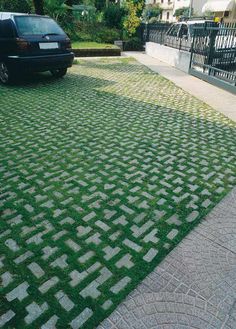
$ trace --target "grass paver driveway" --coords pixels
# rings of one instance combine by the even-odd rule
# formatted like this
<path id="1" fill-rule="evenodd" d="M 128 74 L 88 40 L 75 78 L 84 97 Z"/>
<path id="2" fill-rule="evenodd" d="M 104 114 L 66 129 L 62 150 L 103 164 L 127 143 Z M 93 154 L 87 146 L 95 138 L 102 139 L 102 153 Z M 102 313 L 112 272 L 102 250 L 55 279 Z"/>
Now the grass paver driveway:
<path id="1" fill-rule="evenodd" d="M 131 59 L 80 61 L 63 80 L 54 80 L 48 76 L 11 87 L 0 87 L 0 162 L 1 189 L 0 198 L 1 215 L 0 252 L 0 328 L 95 328 L 120 302 L 163 258 L 226 194 L 235 184 L 236 129 L 235 124 L 171 83 Z M 172 285 L 178 285 L 177 279 Z"/>

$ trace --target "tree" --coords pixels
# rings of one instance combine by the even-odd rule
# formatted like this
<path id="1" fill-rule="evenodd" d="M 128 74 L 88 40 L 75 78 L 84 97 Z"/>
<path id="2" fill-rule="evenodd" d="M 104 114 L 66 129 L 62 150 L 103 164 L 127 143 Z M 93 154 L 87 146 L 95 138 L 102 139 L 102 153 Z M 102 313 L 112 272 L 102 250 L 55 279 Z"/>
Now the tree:
<path id="1" fill-rule="evenodd" d="M 183 17 L 188 17 L 189 15 L 190 7 L 182 7 L 175 10 L 174 16 L 178 17 L 185 16 Z"/>
<path id="2" fill-rule="evenodd" d="M 104 20 L 105 24 L 107 27 L 121 29 L 122 27 L 122 22 L 125 15 L 125 9 L 119 5 L 117 4 L 110 4 L 104 11 L 103 16 L 104 14 Z"/>
<path id="3" fill-rule="evenodd" d="M 70 9 L 72 8 L 67 5 L 65 0 L 44 0 L 44 12 L 48 15 L 61 23 L 61 20 L 65 18 L 69 19 L 68 18 L 68 13 L 70 13 L 71 15 L 72 10 Z M 71 18 L 70 19 L 71 21 Z"/>
<path id="4" fill-rule="evenodd" d="M 33 0 L 34 7 L 35 9 L 35 13 L 39 15 L 44 15 L 44 1 L 42 0 Z"/>
<path id="5" fill-rule="evenodd" d="M 98 11 L 102 11 L 106 6 L 106 0 L 95 0 L 94 2 L 95 6 Z"/>
<path id="6" fill-rule="evenodd" d="M 143 11 L 142 16 L 144 21 L 147 22 L 152 18 L 155 17 L 155 18 L 159 18 L 163 10 L 161 9 L 159 4 L 148 4 L 150 5 L 146 5 Z"/>
<path id="7" fill-rule="evenodd" d="M 144 6 L 144 0 L 126 0 L 125 5 L 128 15 L 125 17 L 123 25 L 125 30 L 128 34 L 130 36 L 134 35 L 137 29 L 141 23 L 141 17 L 140 19 Z"/>
<path id="8" fill-rule="evenodd" d="M 25 0 L 10 0 L 12 1 L 6 0 L 0 0 L 0 11 L 18 12 L 20 12 L 27 13 L 31 11 L 31 7 L 29 3 L 29 1 Z"/>
<path id="9" fill-rule="evenodd" d="M 68 15 L 72 17 L 73 16 L 72 7 L 74 3 L 73 4 L 73 0 L 66 0 L 65 3 L 66 7 L 67 5 Z"/>

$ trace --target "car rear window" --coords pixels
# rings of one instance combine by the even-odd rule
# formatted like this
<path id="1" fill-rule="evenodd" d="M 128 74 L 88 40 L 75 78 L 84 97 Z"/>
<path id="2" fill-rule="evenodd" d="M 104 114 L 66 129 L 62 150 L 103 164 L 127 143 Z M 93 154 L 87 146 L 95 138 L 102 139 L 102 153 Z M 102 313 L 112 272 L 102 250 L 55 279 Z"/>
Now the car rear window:
<path id="1" fill-rule="evenodd" d="M 65 35 L 65 33 L 53 19 L 45 17 L 29 16 L 15 16 L 15 20 L 17 28 L 18 31 L 20 35 L 43 35 L 52 34 L 61 35 Z"/>

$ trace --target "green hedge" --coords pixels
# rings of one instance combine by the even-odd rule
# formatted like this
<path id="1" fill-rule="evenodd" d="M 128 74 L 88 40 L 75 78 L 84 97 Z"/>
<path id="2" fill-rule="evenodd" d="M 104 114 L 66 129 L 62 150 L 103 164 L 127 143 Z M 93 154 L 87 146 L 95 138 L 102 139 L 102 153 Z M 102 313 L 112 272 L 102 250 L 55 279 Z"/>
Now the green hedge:
<path id="1" fill-rule="evenodd" d="M 113 28 L 109 28 L 104 25 L 105 24 L 99 23 L 90 24 L 86 23 L 78 23 L 76 28 L 73 30 L 75 31 L 71 37 L 73 41 L 92 41 L 100 43 L 114 43 L 115 40 L 119 40 L 121 36 L 121 32 L 117 29 Z"/>

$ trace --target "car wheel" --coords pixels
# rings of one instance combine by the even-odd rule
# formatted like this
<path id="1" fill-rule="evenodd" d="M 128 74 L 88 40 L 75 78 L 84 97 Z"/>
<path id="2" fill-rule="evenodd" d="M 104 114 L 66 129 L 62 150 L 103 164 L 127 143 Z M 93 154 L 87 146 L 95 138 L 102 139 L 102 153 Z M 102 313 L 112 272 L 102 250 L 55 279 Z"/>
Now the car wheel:
<path id="1" fill-rule="evenodd" d="M 11 75 L 9 70 L 7 66 L 4 62 L 0 62 L 0 82 L 3 84 L 7 84 L 9 83 L 11 79 Z"/>
<path id="2" fill-rule="evenodd" d="M 65 76 L 67 72 L 67 68 L 60 68 L 62 69 L 58 69 L 52 70 L 50 71 L 53 76 L 57 78 L 60 78 L 64 76 L 64 74 Z"/>

